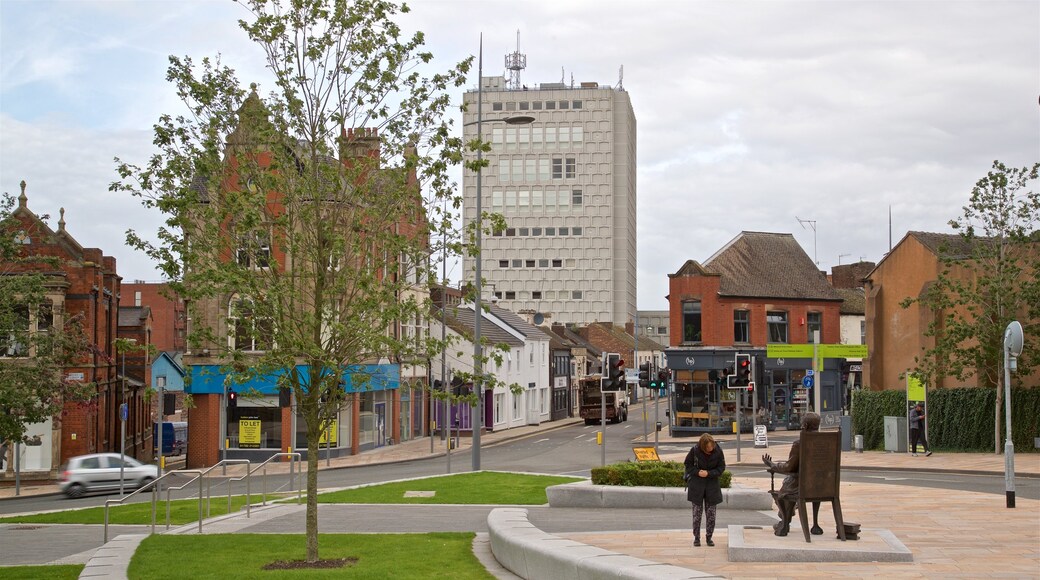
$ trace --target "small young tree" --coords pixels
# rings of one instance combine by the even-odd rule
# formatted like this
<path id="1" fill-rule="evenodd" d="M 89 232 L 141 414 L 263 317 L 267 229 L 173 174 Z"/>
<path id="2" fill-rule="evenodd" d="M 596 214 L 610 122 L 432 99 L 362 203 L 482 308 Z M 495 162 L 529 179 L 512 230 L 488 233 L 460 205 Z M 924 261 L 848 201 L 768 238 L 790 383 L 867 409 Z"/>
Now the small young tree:
<path id="1" fill-rule="evenodd" d="M 63 370 L 75 365 L 88 350 L 88 343 L 79 319 L 56 313 L 46 295 L 49 277 L 44 273 L 61 267 L 56 258 L 37 254 L 23 240 L 39 239 L 45 233 L 40 230 L 26 231 L 26 225 L 14 215 L 15 199 L 5 193 L 0 200 L 0 442 L 25 442 L 27 425 L 59 416 L 66 404 L 72 402 L 85 402 L 93 391 L 93 384 L 68 381 Z M 54 324 L 56 317 L 62 324 Z"/>
<path id="2" fill-rule="evenodd" d="M 1017 319 L 1022 323 L 1029 344 L 1040 328 L 1040 238 L 1036 229 L 1040 220 L 1040 192 L 1029 189 L 1040 173 L 1040 163 L 1021 168 L 1010 168 L 995 160 L 992 169 L 975 184 L 962 216 L 948 222 L 960 236 L 955 249 L 951 243 L 940 249 L 942 269 L 937 280 L 920 298 L 903 300 L 904 308 L 915 303 L 936 313 L 925 334 L 934 338 L 936 344 L 916 358 L 916 373 L 932 385 L 941 377 L 952 376 L 962 381 L 974 375 L 979 387 L 996 388 L 995 429 L 995 453 L 1001 450 L 1000 426 L 1003 402 L 1003 336 L 1008 323 Z M 1032 374 L 1035 361 L 1028 346 L 1018 360 L 1018 374 Z"/>
<path id="3" fill-rule="evenodd" d="M 153 256 L 193 312 L 189 345 L 211 349 L 222 364 L 228 386 L 256 377 L 292 390 L 307 436 L 307 562 L 318 561 L 317 490 L 318 442 L 345 401 L 344 383 L 356 390 L 378 386 L 386 379 L 362 365 L 386 357 L 392 360 L 424 360 L 444 346 L 433 340 L 397 333 L 399 322 L 425 319 L 429 310 L 429 238 L 450 228 L 450 215 L 432 213 L 425 205 L 458 207 L 459 201 L 446 170 L 461 160 L 461 139 L 451 137 L 443 114 L 450 101 L 447 90 L 463 83 L 470 60 L 427 78 L 420 71 L 433 57 L 422 49 L 422 33 L 404 39 L 394 17 L 409 10 L 384 0 L 240 0 L 250 16 L 239 25 L 264 53 L 275 88 L 263 98 L 256 86 L 245 91 L 231 69 L 206 58 L 197 68 L 192 60 L 171 57 L 168 77 L 190 109 L 190 116 L 163 116 L 155 127 L 156 154 L 142 167 L 117 161 L 121 179 L 111 189 L 127 191 L 167 214 L 156 244 L 130 231 L 127 239 Z"/>

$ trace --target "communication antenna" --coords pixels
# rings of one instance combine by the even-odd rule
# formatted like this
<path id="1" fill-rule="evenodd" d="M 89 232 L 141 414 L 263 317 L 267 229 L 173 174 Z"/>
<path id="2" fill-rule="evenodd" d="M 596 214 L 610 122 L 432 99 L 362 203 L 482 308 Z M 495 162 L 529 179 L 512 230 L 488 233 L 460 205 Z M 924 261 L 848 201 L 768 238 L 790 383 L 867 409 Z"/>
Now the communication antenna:
<path id="1" fill-rule="evenodd" d="M 505 55 L 505 68 L 510 71 L 509 76 L 509 88 L 514 89 L 521 89 L 521 83 L 520 72 L 526 68 L 526 55 L 519 52 L 519 37 L 520 31 L 517 29 L 517 49 L 512 53 Z"/>
<path id="2" fill-rule="evenodd" d="M 809 224 L 814 234 L 814 262 L 818 267 L 819 263 L 817 257 L 817 250 L 816 235 L 817 229 L 816 224 L 816 220 L 802 219 L 796 216 L 796 220 L 802 225 L 803 229 L 805 229 L 806 224 Z"/>
<path id="3" fill-rule="evenodd" d="M 841 265 L 841 261 L 843 257 L 848 257 L 852 255 L 850 253 L 846 253 L 844 254 L 839 254 L 838 259 L 838 265 Z"/>
<path id="4" fill-rule="evenodd" d="M 622 64 L 619 68 L 619 78 L 618 83 L 616 87 L 619 90 L 624 90 L 623 87 L 623 66 Z"/>

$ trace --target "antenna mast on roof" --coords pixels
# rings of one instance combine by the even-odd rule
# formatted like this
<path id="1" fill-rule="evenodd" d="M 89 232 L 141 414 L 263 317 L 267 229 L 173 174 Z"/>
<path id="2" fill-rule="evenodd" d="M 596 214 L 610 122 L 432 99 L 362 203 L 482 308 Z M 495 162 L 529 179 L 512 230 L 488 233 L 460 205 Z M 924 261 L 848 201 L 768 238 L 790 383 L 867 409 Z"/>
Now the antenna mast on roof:
<path id="1" fill-rule="evenodd" d="M 521 83 L 520 72 L 526 68 L 526 55 L 519 52 L 519 30 L 517 30 L 517 49 L 512 53 L 505 55 L 505 68 L 510 71 L 509 76 L 509 88 L 514 89 L 521 89 Z"/>
<path id="2" fill-rule="evenodd" d="M 819 263 L 817 257 L 817 253 L 816 234 L 817 230 L 816 225 L 816 220 L 803 219 L 796 217 L 796 219 L 802 226 L 804 230 L 807 223 L 811 228 L 814 233 L 814 262 L 818 267 Z"/>
<path id="3" fill-rule="evenodd" d="M 616 87 L 619 90 L 624 90 L 623 87 L 623 66 L 622 64 L 619 68 L 619 78 L 618 83 Z"/>

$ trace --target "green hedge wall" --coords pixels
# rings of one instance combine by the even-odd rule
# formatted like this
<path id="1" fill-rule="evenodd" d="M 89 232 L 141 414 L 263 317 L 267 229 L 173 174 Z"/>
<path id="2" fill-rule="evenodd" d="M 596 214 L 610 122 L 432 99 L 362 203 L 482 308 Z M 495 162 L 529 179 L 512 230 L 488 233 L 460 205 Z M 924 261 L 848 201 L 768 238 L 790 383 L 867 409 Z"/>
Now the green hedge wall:
<path id="1" fill-rule="evenodd" d="M 930 448 L 956 451 L 992 452 L 994 448 L 994 409 L 996 393 L 994 389 L 974 388 L 947 388 L 930 391 L 928 397 L 928 432 Z M 853 434 L 863 434 L 864 449 L 884 449 L 884 416 L 906 416 L 906 399 L 904 391 L 856 391 L 853 396 Z M 1016 452 L 1037 452 L 1033 439 L 1040 436 L 1040 389 L 1012 389 L 1012 438 Z M 1001 412 L 1000 421 L 1001 450 L 1003 448 L 1005 429 L 1004 416 Z"/>
<path id="2" fill-rule="evenodd" d="M 884 449 L 884 416 L 906 416 L 906 392 L 897 390 L 875 391 L 859 390 L 853 393 L 852 413 L 853 435 L 862 434 L 864 439 L 864 449 L 869 450 Z"/>
<path id="3" fill-rule="evenodd" d="M 591 469 L 591 479 L 593 484 L 600 485 L 671 487 L 684 487 L 683 476 L 685 470 L 683 463 L 674 461 L 648 462 L 637 462 L 625 461 Z M 719 478 L 720 486 L 724 488 L 730 487 L 732 475 L 727 469 Z"/>

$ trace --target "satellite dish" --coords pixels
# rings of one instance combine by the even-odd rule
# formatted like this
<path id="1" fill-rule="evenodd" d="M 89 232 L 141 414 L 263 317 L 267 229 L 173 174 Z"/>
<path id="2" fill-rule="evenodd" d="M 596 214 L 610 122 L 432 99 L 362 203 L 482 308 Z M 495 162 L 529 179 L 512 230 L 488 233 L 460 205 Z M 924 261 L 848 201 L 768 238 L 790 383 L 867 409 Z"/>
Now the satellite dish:
<path id="1" fill-rule="evenodd" d="M 543 323 L 545 318 L 543 314 L 543 313 L 538 312 L 534 314 L 533 319 L 535 325 L 539 325 Z"/>

